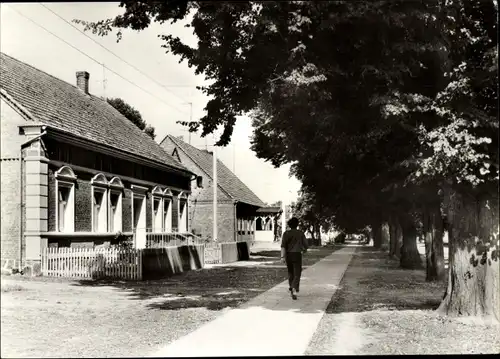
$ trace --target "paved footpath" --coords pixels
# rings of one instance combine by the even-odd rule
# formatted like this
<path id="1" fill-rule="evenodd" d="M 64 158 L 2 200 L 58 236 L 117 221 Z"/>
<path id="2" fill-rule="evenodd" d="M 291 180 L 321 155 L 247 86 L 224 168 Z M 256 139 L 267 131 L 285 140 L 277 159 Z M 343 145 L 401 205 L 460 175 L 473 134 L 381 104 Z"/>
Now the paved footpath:
<path id="1" fill-rule="evenodd" d="M 288 281 L 283 282 L 235 309 L 202 326 L 193 332 L 152 353 L 154 357 L 260 356 L 303 355 L 332 297 L 340 282 L 356 248 L 346 247 L 335 252 L 308 268 L 303 272 L 298 300 L 292 300 L 288 290 Z"/>

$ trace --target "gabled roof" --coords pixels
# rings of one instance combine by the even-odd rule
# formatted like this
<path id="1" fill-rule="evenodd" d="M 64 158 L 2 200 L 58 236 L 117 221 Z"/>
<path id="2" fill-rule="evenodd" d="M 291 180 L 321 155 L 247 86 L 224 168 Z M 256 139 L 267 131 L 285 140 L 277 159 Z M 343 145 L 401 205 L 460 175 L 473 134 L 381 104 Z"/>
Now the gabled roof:
<path id="1" fill-rule="evenodd" d="M 232 172 L 218 159 L 217 166 L 217 175 L 218 187 L 229 195 L 232 199 L 255 206 L 262 207 L 266 205 Z M 213 168 L 213 154 L 207 151 L 198 149 L 181 140 L 170 135 L 167 135 L 161 144 L 168 138 L 182 151 L 210 178 L 212 178 Z"/>
<path id="2" fill-rule="evenodd" d="M 77 87 L 44 72 L 5 54 L 0 52 L 0 86 L 16 103 L 24 108 L 33 116 L 35 121 L 60 129 L 71 134 L 121 151 L 139 156 L 164 166 L 190 173 L 183 165 L 179 163 L 157 143 L 122 115 L 105 100 L 90 94 L 86 94 Z"/>

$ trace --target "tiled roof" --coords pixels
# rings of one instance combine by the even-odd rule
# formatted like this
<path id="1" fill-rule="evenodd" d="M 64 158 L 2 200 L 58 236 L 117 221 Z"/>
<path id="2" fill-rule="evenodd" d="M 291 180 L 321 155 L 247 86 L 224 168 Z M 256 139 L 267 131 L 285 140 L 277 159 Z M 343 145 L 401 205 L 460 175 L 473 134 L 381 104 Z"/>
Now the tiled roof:
<path id="1" fill-rule="evenodd" d="M 72 134 L 122 151 L 131 153 L 151 160 L 158 163 L 186 171 L 185 167 L 178 162 L 157 143 L 122 115 L 104 100 L 90 94 L 86 94 L 77 87 L 0 52 L 0 87 L 19 104 L 31 113 L 36 121 L 63 130 Z"/>
<path id="2" fill-rule="evenodd" d="M 234 199 L 255 206 L 262 207 L 266 205 L 232 172 L 218 159 L 217 166 L 217 176 L 218 186 Z M 168 135 L 162 142 L 166 140 L 167 137 L 190 158 L 212 179 L 213 167 L 213 154 L 207 151 L 198 149 L 181 140 L 170 135 Z"/>

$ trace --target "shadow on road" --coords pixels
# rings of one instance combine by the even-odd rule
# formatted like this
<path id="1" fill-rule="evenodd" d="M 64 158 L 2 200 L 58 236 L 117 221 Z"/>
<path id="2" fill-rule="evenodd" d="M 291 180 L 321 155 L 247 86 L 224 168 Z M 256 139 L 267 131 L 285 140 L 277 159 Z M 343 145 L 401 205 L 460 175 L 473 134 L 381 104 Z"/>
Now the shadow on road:
<path id="1" fill-rule="evenodd" d="M 132 300 L 147 301 L 147 307 L 158 310 L 173 310 L 204 307 L 210 310 L 220 310 L 228 307 L 235 308 L 287 279 L 287 273 L 286 266 L 280 262 L 280 250 L 266 250 L 251 254 L 250 260 L 222 266 L 186 272 L 163 279 L 144 281 L 122 281 L 100 280 L 96 281 L 84 280 L 76 282 L 75 286 L 98 286 L 113 287 L 119 290 L 128 292 L 129 296 Z M 312 247 L 304 257 L 303 264 L 304 270 L 333 252 L 335 248 L 317 247 Z"/>

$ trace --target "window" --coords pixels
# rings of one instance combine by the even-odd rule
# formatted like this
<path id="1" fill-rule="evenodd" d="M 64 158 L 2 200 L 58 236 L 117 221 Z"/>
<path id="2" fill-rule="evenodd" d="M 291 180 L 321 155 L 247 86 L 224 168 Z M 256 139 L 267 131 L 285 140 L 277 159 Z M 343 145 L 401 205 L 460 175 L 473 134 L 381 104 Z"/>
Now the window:
<path id="1" fill-rule="evenodd" d="M 108 213 L 109 223 L 108 227 L 109 232 L 115 232 L 122 231 L 122 203 L 123 185 L 120 179 L 115 177 L 109 182 L 109 209 Z"/>
<path id="2" fill-rule="evenodd" d="M 65 231 L 65 223 L 67 223 L 66 227 L 67 229 L 70 222 L 70 218 L 66 218 L 69 211 L 69 206 L 70 198 L 72 190 L 72 186 L 65 186 L 60 183 L 58 190 L 58 216 L 59 220 L 58 227 L 58 231 L 63 232 Z"/>
<path id="3" fill-rule="evenodd" d="M 164 198 L 163 205 L 164 206 L 163 211 L 163 232 L 171 232 L 172 230 L 172 199 L 170 198 Z"/>
<path id="4" fill-rule="evenodd" d="M 109 231 L 114 232 L 121 231 L 121 222 L 119 219 L 121 211 L 121 193 L 116 193 L 110 192 L 110 197 L 109 202 L 110 206 L 109 211 Z"/>
<path id="5" fill-rule="evenodd" d="M 178 195 L 178 204 L 179 208 L 178 215 L 178 230 L 180 233 L 184 233 L 188 232 L 188 197 L 186 193 L 182 192 Z"/>
<path id="6" fill-rule="evenodd" d="M 136 185 L 131 185 L 132 195 L 132 211 L 133 227 L 135 247 L 139 249 L 142 249 L 146 247 L 146 235 L 147 231 L 146 224 L 146 213 L 148 209 L 146 205 L 146 199 L 148 188 Z"/>
<path id="7" fill-rule="evenodd" d="M 163 219 L 162 228 L 163 232 L 172 232 L 172 214 L 173 216 L 172 209 L 172 192 L 168 189 L 166 189 L 163 194 L 164 195 L 163 200 Z"/>
<path id="8" fill-rule="evenodd" d="M 201 176 L 197 176 L 196 181 L 197 188 L 203 188 L 203 177 Z"/>
<path id="9" fill-rule="evenodd" d="M 153 189 L 152 194 L 152 232 L 162 232 L 163 210 L 163 204 L 162 206 L 163 198 L 163 191 L 158 186 Z"/>
<path id="10" fill-rule="evenodd" d="M 104 174 L 98 174 L 91 179 L 92 191 L 92 212 L 91 216 L 92 220 L 92 231 L 99 233 L 114 233 L 122 230 L 122 205 L 123 189 L 124 187 L 120 179 L 116 177 L 112 178 L 109 184 Z"/>
<path id="11" fill-rule="evenodd" d="M 106 190 L 98 188 L 94 188 L 93 193 L 93 232 L 107 232 L 107 226 L 106 195 Z"/>
<path id="12" fill-rule="evenodd" d="M 74 211 L 75 201 L 74 196 L 76 177 L 73 171 L 67 165 L 55 172 L 56 184 L 56 200 L 55 202 L 57 207 L 56 212 L 56 231 L 61 232 L 74 232 L 74 226 L 75 218 Z"/>

